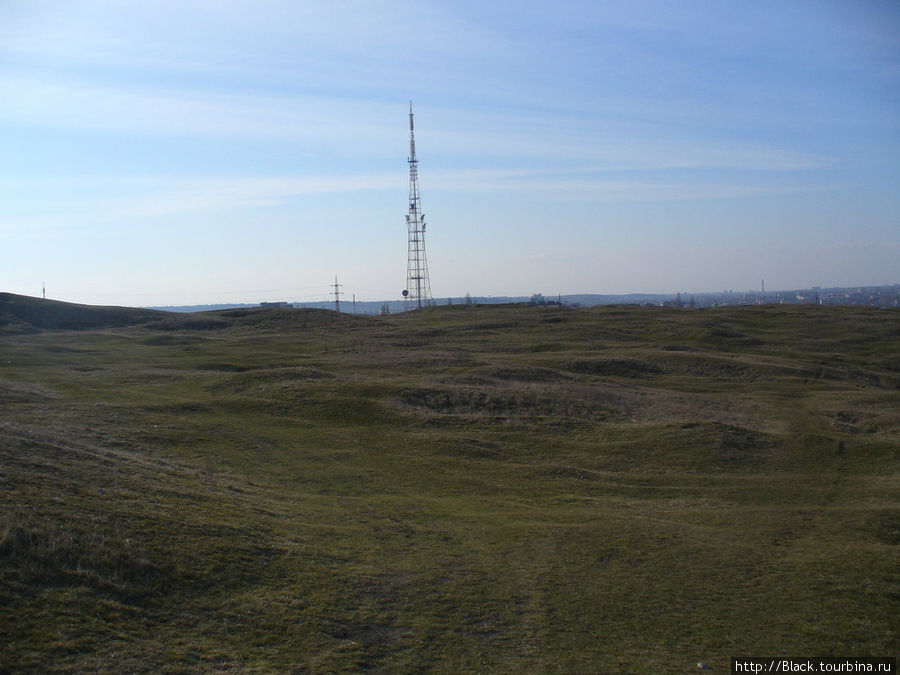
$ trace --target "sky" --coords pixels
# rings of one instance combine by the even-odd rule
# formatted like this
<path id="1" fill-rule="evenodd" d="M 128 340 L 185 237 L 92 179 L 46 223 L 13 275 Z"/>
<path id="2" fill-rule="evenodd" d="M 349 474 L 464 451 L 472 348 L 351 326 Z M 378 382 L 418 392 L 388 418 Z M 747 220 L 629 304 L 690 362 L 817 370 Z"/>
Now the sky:
<path id="1" fill-rule="evenodd" d="M 0 291 L 92 304 L 163 306 L 236 302 L 328 300 L 337 276 L 346 300 L 399 300 L 406 281 L 410 100 L 415 110 L 417 154 L 431 288 L 435 298 L 489 295 L 663 293 L 779 289 L 900 283 L 900 4 L 894 0 L 628 0 L 495 0 L 145 0 L 0 0 Z"/>

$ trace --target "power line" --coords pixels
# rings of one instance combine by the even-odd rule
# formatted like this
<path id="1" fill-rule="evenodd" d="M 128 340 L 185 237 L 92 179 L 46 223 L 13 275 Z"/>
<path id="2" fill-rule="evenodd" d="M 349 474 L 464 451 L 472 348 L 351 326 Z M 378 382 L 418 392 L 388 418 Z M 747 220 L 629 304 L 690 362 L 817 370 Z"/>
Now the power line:
<path id="1" fill-rule="evenodd" d="M 218 291 L 196 291 L 192 292 L 176 291 L 132 292 L 116 292 L 115 295 L 132 297 L 137 296 L 195 296 L 218 295 L 239 295 L 244 294 L 283 293 L 300 291 L 305 290 L 319 290 L 332 288 L 332 284 L 315 286 L 273 289 L 249 289 Z M 70 295 L 78 295 L 93 296 L 110 295 L 110 292 L 82 292 L 77 291 L 66 291 Z"/>

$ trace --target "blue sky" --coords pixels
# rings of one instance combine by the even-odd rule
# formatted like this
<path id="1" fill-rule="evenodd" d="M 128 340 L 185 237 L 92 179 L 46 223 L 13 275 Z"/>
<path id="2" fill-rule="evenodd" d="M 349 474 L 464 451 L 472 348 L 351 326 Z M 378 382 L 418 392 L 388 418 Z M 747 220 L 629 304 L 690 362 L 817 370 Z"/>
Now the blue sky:
<path id="1" fill-rule="evenodd" d="M 893 0 L 552 2 L 209 0 L 100 1 L 0 0 L 0 290 L 39 296 L 44 281 L 50 298 L 94 304 L 155 305 L 326 299 L 336 274 L 348 299 L 398 299 L 405 283 L 409 100 L 415 105 L 417 146 L 432 292 L 436 296 L 703 291 L 783 288 L 900 283 L 900 4 Z"/>

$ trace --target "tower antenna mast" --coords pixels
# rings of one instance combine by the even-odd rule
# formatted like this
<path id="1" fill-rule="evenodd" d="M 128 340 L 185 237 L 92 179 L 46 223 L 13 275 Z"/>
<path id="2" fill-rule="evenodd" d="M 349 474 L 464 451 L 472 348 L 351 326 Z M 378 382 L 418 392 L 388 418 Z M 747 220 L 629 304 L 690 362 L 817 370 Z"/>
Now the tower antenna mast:
<path id="1" fill-rule="evenodd" d="M 421 200 L 418 183 L 418 169 L 416 156 L 414 132 L 414 117 L 412 105 L 410 100 L 409 122 L 410 134 L 410 148 L 408 160 L 410 174 L 409 181 L 409 210 L 406 217 L 408 233 L 408 260 L 406 289 L 403 293 L 405 300 L 414 302 L 417 309 L 432 302 L 426 255 L 424 237 L 426 228 L 425 217 L 421 207 Z"/>

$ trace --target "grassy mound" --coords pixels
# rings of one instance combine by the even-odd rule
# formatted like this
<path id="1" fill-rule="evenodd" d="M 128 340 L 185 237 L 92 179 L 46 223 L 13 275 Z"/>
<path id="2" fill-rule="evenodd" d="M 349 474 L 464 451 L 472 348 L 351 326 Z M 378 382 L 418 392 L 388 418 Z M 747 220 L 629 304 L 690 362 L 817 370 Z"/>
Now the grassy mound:
<path id="1" fill-rule="evenodd" d="M 153 320 L 165 316 L 166 312 L 122 307 L 101 307 L 75 304 L 29 297 L 7 293 L 0 293 L 0 332 L 32 332 L 41 329 L 85 330 L 129 326 Z"/>
<path id="2" fill-rule="evenodd" d="M 726 671 L 730 657 L 745 654 L 886 655 L 897 654 L 900 431 L 900 314 L 867 308 L 755 307 L 703 311 L 600 308 L 585 310 L 516 306 L 442 307 L 386 317 L 357 317 L 316 310 L 252 309 L 184 316 L 138 310 L 75 307 L 0 295 L 3 352 L 0 371 L 0 671 L 257 672 L 625 672 L 686 672 L 700 660 Z"/>

